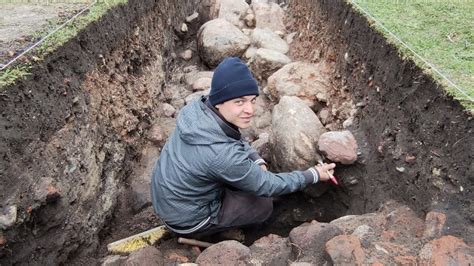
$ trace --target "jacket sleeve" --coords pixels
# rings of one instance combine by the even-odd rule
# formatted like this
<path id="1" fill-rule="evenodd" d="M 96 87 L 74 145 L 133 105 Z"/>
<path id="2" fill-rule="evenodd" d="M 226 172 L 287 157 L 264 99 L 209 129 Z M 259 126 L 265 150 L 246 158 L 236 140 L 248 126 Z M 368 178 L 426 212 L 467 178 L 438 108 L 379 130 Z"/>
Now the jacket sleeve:
<path id="1" fill-rule="evenodd" d="M 259 165 L 267 165 L 267 164 L 263 158 L 259 155 L 257 151 L 246 142 L 244 141 L 242 141 L 244 146 L 244 148 L 248 153 L 249 154 L 248 157 L 255 163 Z"/>
<path id="2" fill-rule="evenodd" d="M 209 176 L 219 182 L 223 182 L 243 191 L 250 192 L 259 196 L 277 196 L 290 193 L 301 190 L 310 184 L 318 182 L 318 177 L 315 170 L 296 171 L 285 173 L 273 173 L 268 171 L 264 171 L 249 158 L 247 150 L 242 145 L 233 145 L 228 149 L 226 149 L 219 153 L 212 161 L 209 168 Z"/>

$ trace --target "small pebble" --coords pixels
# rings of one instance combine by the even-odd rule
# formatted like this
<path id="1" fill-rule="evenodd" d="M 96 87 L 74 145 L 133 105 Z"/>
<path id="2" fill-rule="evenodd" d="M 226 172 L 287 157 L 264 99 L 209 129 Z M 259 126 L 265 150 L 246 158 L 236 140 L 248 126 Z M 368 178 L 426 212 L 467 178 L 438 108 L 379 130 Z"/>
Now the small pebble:
<path id="1" fill-rule="evenodd" d="M 188 30 L 188 25 L 187 27 L 186 23 L 183 23 L 181 26 L 181 32 L 187 32 Z"/>

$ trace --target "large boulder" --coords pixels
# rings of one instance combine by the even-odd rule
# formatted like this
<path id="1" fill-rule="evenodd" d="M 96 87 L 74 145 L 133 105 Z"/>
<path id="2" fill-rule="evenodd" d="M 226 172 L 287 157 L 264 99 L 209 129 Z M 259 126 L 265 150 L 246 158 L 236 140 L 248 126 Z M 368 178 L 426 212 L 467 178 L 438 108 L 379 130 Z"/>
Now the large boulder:
<path id="1" fill-rule="evenodd" d="M 198 71 L 197 69 L 193 69 L 184 75 L 184 79 L 187 85 L 193 86 L 196 81 L 203 78 L 207 78 L 212 80 L 212 79 L 214 72 L 212 71 Z"/>
<path id="2" fill-rule="evenodd" d="M 343 230 L 344 234 L 353 234 L 356 230 L 358 228 L 362 226 L 366 226 L 370 228 L 379 234 L 383 231 L 383 227 L 386 221 L 382 213 L 367 213 L 362 215 L 349 215 L 341 217 L 330 222 L 330 223 L 338 227 Z"/>
<path id="3" fill-rule="evenodd" d="M 271 154 L 270 139 L 270 135 L 265 132 L 258 135 L 258 139 L 255 140 L 251 145 L 266 162 L 270 162 L 271 160 Z"/>
<path id="4" fill-rule="evenodd" d="M 227 20 L 235 26 L 239 28 L 243 28 L 245 23 L 241 20 L 247 15 L 247 10 L 249 9 L 249 5 L 243 0 L 220 0 L 220 6 L 218 18 Z"/>
<path id="5" fill-rule="evenodd" d="M 121 264 L 121 265 L 130 266 L 141 265 L 145 266 L 158 265 L 164 265 L 163 256 L 161 252 L 157 249 L 155 247 L 149 246 L 147 247 L 146 247 L 131 253 L 126 261 Z"/>
<path id="6" fill-rule="evenodd" d="M 282 67 L 292 61 L 284 54 L 277 51 L 263 48 L 259 48 L 256 52 L 251 59 L 249 63 L 250 64 L 250 68 L 257 79 L 261 80 L 266 80 L 269 76 Z"/>
<path id="7" fill-rule="evenodd" d="M 272 110 L 274 105 L 266 96 L 261 94 L 256 101 L 254 115 L 252 121 L 252 126 L 244 131 L 248 132 L 255 138 L 262 133 L 267 132 L 271 129 L 270 128 L 272 120 Z"/>
<path id="8" fill-rule="evenodd" d="M 321 135 L 318 141 L 318 149 L 329 159 L 334 162 L 339 162 L 346 165 L 354 163 L 357 159 L 357 143 L 354 137 L 350 131 L 334 131 L 330 132 L 327 132 Z"/>
<path id="9" fill-rule="evenodd" d="M 238 28 L 226 20 L 222 19 L 214 19 L 202 25 L 198 33 L 198 49 L 202 60 L 209 66 L 215 66 L 226 57 L 231 56 L 239 57 L 243 54 L 250 44 L 250 39 Z"/>
<path id="10" fill-rule="evenodd" d="M 278 31 L 285 32 L 285 27 L 284 23 L 285 13 L 279 5 L 275 3 L 253 3 L 252 6 L 254 13 L 256 24 L 256 28 L 268 28 L 274 31 Z"/>
<path id="11" fill-rule="evenodd" d="M 314 101 L 326 102 L 328 101 L 329 93 L 331 87 L 328 74 L 329 68 L 323 63 L 314 64 L 302 62 L 292 62 L 294 63 L 287 64 L 268 78 L 268 90 L 271 97 L 276 101 L 283 96 L 296 96 L 308 102 L 311 107 L 314 106 Z"/>
<path id="12" fill-rule="evenodd" d="M 290 257 L 292 250 L 291 246 L 288 239 L 277 235 L 271 234 L 270 235 L 263 237 L 256 241 L 250 246 L 251 254 L 251 263 L 255 265 L 284 265 L 286 266 Z"/>
<path id="13" fill-rule="evenodd" d="M 223 241 L 213 245 L 206 249 L 200 254 L 196 260 L 197 265 L 247 265 L 250 258 L 250 249 L 242 244 L 234 240 L 229 240 L 227 241 Z"/>
<path id="14" fill-rule="evenodd" d="M 192 88 L 193 92 L 198 91 L 200 91 L 205 90 L 210 88 L 212 83 L 212 78 L 204 77 L 198 79 L 192 84 Z"/>
<path id="15" fill-rule="evenodd" d="M 365 253 L 361 246 L 359 239 L 355 236 L 351 235 L 340 235 L 333 238 L 326 243 L 326 251 L 329 255 L 333 265 L 360 265 L 364 264 L 365 257 Z"/>
<path id="16" fill-rule="evenodd" d="M 252 46 L 259 48 L 264 48 L 274 50 L 285 54 L 288 52 L 289 48 L 288 44 L 282 39 L 279 35 L 267 28 L 263 29 L 255 28 L 252 32 L 250 36 L 251 38 L 251 42 Z"/>
<path id="17" fill-rule="evenodd" d="M 210 87 L 209 89 L 201 91 L 197 91 L 189 95 L 185 98 L 185 103 L 187 104 L 200 98 L 202 97 L 200 96 L 208 95 L 210 92 Z"/>
<path id="18" fill-rule="evenodd" d="M 273 162 L 278 166 L 278 170 L 282 171 L 301 170 L 305 169 L 316 164 L 317 160 L 319 156 L 316 151 L 316 144 L 321 134 L 325 132 L 325 128 L 314 113 L 302 100 L 297 97 L 291 96 L 284 96 L 274 108 L 272 116 L 272 124 L 271 128 L 273 133 L 271 141 L 273 152 Z"/>
<path id="19" fill-rule="evenodd" d="M 311 223 L 305 223 L 291 230 L 289 237 L 292 244 L 293 252 L 297 255 L 299 262 L 309 262 L 316 263 L 319 265 L 324 265 L 329 259 L 325 249 L 326 242 L 335 237 L 342 234 L 342 230 L 333 225 L 325 223 L 320 223 L 316 221 L 312 221 Z"/>
<path id="20" fill-rule="evenodd" d="M 419 265 L 471 265 L 474 261 L 474 247 L 466 245 L 463 240 L 453 236 L 444 236 L 438 239 L 433 240 L 424 245 L 419 254 Z"/>

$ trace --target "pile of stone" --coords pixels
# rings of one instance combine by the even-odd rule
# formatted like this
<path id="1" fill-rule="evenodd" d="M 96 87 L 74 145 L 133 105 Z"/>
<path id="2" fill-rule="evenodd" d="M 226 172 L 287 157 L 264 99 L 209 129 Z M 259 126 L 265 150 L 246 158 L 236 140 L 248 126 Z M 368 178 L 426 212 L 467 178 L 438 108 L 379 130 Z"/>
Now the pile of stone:
<path id="1" fill-rule="evenodd" d="M 290 265 L 294 266 L 311 265 L 463 265 L 470 265 L 474 259 L 474 248 L 459 238 L 447 235 L 443 236 L 443 232 L 447 229 L 445 224 L 446 218 L 445 214 L 441 212 L 429 212 L 423 222 L 410 208 L 393 202 L 387 202 L 378 212 L 361 215 L 351 215 L 342 217 L 329 223 L 320 223 L 316 221 L 305 223 L 295 228 L 290 233 L 288 238 L 272 234 L 261 238 L 248 247 L 234 240 L 222 241 L 211 246 L 198 255 L 195 263 L 191 263 L 191 256 L 179 255 L 176 251 L 170 252 L 163 252 L 154 247 L 150 247 L 133 253 L 129 256 L 109 256 L 102 265 L 113 265 L 119 261 L 127 265 L 160 265 L 174 263 L 181 265 Z"/>

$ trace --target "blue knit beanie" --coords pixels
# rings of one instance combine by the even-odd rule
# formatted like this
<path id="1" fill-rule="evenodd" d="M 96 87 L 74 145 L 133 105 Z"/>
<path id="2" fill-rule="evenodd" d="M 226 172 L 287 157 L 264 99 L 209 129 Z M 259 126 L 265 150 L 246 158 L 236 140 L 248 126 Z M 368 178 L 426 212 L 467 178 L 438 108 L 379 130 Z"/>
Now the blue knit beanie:
<path id="1" fill-rule="evenodd" d="M 229 100 L 244 96 L 253 95 L 259 95 L 257 82 L 248 68 L 239 58 L 233 57 L 227 57 L 218 65 L 213 75 L 209 97 L 209 101 L 214 106 Z"/>

